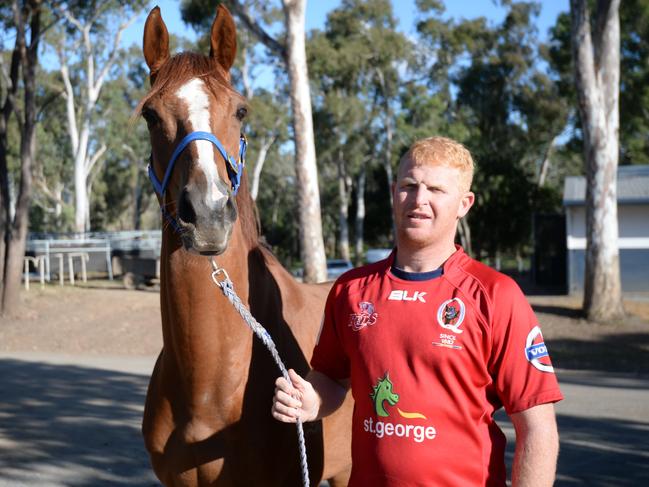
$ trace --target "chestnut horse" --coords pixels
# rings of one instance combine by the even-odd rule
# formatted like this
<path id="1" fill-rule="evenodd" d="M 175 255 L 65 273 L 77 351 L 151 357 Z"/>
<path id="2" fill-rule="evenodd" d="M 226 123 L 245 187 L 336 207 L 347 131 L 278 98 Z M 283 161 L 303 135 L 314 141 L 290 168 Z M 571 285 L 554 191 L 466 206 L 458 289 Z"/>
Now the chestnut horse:
<path id="1" fill-rule="evenodd" d="M 271 335 L 286 366 L 304 375 L 318 332 L 328 286 L 297 283 L 270 252 L 260 245 L 256 213 L 239 163 L 242 156 L 241 121 L 246 113 L 246 101 L 231 88 L 229 71 L 236 56 L 236 28 L 227 8 L 219 6 L 211 29 L 210 56 L 186 52 L 170 57 L 167 30 L 157 7 L 150 12 L 144 28 L 144 56 L 150 71 L 151 89 L 140 104 L 140 110 L 148 125 L 152 147 L 151 174 L 165 218 L 163 225 L 160 286 L 163 344 L 148 387 L 142 430 L 155 473 L 165 486 L 300 486 L 302 482 L 296 426 L 276 422 L 270 414 L 275 380 L 280 373 L 269 352 L 253 334 L 211 278 L 210 255 L 227 271 L 240 298 Z M 324 477 L 333 485 L 347 485 L 350 471 L 351 398 L 340 411 L 325 421 L 304 424 L 311 485 L 316 485 Z M 187 135 L 199 133 L 197 140 Z"/>

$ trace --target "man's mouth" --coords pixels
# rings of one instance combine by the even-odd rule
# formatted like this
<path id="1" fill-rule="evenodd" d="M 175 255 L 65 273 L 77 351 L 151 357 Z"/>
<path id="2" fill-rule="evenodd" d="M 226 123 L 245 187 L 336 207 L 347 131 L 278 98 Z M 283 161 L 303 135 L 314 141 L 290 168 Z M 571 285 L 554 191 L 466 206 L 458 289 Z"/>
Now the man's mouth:
<path id="1" fill-rule="evenodd" d="M 408 217 L 412 219 L 419 219 L 423 220 L 425 219 L 429 219 L 431 218 L 427 215 L 423 214 L 408 214 Z"/>

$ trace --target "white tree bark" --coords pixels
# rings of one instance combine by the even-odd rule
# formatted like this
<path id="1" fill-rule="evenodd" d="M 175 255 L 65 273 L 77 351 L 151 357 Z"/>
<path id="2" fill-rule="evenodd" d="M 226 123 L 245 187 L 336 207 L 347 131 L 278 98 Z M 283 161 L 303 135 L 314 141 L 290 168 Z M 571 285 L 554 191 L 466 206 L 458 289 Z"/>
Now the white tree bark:
<path id="1" fill-rule="evenodd" d="M 65 53 L 66 45 L 59 45 L 56 49 L 59 60 L 61 75 L 65 89 L 67 127 L 73 153 L 74 167 L 75 211 L 75 231 L 82 232 L 89 230 L 89 203 L 91 186 L 89 179 L 93 168 L 107 150 L 104 144 L 96 144 L 97 148 L 93 152 L 90 141 L 94 139 L 92 122 L 95 109 L 105 80 L 109 70 L 118 59 L 119 45 L 123 31 L 136 19 L 135 15 L 119 25 L 113 37 L 111 54 L 97 74 L 95 69 L 96 55 L 91 37 L 92 26 L 98 21 L 103 9 L 99 8 L 93 17 L 85 25 L 62 6 L 54 9 L 61 15 L 81 34 L 81 41 L 79 45 L 86 85 L 79 93 L 83 99 L 77 102 L 77 96 L 71 83 L 69 61 Z"/>
<path id="2" fill-rule="evenodd" d="M 392 162 L 393 125 L 394 119 L 390 105 L 388 89 L 383 72 L 378 67 L 375 71 L 383 93 L 384 113 L 385 143 L 383 166 L 386 174 L 387 184 L 387 194 L 390 207 L 389 214 L 393 239 L 396 239 L 396 229 L 393 211 L 394 206 L 392 190 L 393 177 Z"/>
<path id="3" fill-rule="evenodd" d="M 556 137 L 555 135 L 546 149 L 539 173 L 538 184 L 539 189 L 544 186 L 550 166 L 551 160 L 551 155 L 552 151 L 556 144 L 558 138 L 558 134 Z"/>
<path id="4" fill-rule="evenodd" d="M 339 149 L 337 158 L 338 178 L 339 208 L 339 232 L 338 247 L 340 258 L 350 261 L 349 228 L 348 220 L 349 212 L 349 204 L 351 189 L 351 184 L 347 175 L 345 164 L 341 150 Z"/>
<path id="5" fill-rule="evenodd" d="M 596 25 L 591 36 L 590 17 L 587 0 L 571 0 L 572 42 L 576 88 L 582 125 L 587 184 L 586 204 L 587 222 L 587 242 L 583 308 L 589 318 L 596 321 L 608 321 L 620 319 L 625 315 L 622 301 L 618 241 L 617 194 L 617 172 L 619 149 L 619 103 L 620 51 L 619 0 L 608 0 L 597 2 Z"/>
<path id="6" fill-rule="evenodd" d="M 365 193 L 366 177 L 366 164 L 364 160 L 357 178 L 355 229 L 355 239 L 354 243 L 355 251 L 355 265 L 358 266 L 362 265 L 364 258 L 364 235 L 365 203 L 364 197 Z"/>
<path id="7" fill-rule="evenodd" d="M 283 0 L 287 30 L 287 63 L 290 81 L 290 92 L 295 139 L 296 165 L 300 219 L 300 232 L 302 259 L 304 264 L 304 282 L 318 282 L 326 280 L 326 261 L 322 231 L 320 198 L 319 191 L 310 94 L 305 45 L 305 12 L 306 0 Z"/>
<path id="8" fill-rule="evenodd" d="M 253 172 L 251 178 L 250 192 L 252 199 L 256 201 L 258 194 L 260 180 L 261 174 L 269 149 L 275 141 L 277 137 L 271 137 L 267 138 L 263 137 L 260 142 L 260 146 Z"/>

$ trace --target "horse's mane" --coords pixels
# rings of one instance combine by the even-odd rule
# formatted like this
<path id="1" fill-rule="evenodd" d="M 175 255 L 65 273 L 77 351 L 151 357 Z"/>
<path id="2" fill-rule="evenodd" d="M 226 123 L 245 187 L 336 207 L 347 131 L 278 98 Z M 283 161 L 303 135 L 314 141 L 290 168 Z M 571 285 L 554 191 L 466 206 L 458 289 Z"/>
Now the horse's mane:
<path id="1" fill-rule="evenodd" d="M 154 83 L 150 90 L 140 102 L 135 111 L 135 115 L 139 115 L 143 106 L 154 96 L 170 91 L 174 91 L 187 81 L 193 78 L 200 78 L 211 92 L 216 96 L 224 90 L 232 96 L 246 100 L 231 86 L 229 75 L 220 65 L 217 61 L 207 56 L 191 52 L 183 52 L 173 56 L 167 60 L 156 74 Z M 244 174 L 236 199 L 239 215 L 239 219 L 245 239 L 251 249 L 259 245 L 260 225 L 256 206 L 250 195 L 246 175 Z"/>

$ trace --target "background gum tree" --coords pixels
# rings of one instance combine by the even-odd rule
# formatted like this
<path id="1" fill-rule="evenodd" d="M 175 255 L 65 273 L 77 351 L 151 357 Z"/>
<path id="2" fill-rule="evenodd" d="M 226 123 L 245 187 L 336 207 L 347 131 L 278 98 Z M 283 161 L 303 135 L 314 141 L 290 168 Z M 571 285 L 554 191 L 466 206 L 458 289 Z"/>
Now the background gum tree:
<path id="1" fill-rule="evenodd" d="M 15 34 L 9 65 L 1 64 L 0 101 L 0 284 L 0 315 L 13 313 L 17 309 L 23 261 L 27 237 L 29 208 L 32 190 L 32 168 L 36 153 L 37 97 L 36 74 L 38 66 L 38 52 L 43 28 L 41 0 L 14 0 L 9 7 L 0 7 L 1 22 L 7 27 L 14 30 Z M 10 156 L 10 135 L 12 118 L 15 123 L 15 135 L 19 141 L 16 156 L 18 163 L 17 175 L 12 186 L 10 182 L 9 160 Z"/>
<path id="2" fill-rule="evenodd" d="M 625 315 L 622 301 L 618 241 L 617 196 L 617 172 L 619 153 L 618 133 L 619 129 L 620 34 L 619 0 L 605 0 L 597 3 L 595 14 L 595 28 L 591 29 L 590 12 L 587 0 L 571 0 L 572 40 L 576 91 L 583 135 L 583 148 L 586 167 L 586 226 L 587 242 L 583 308 L 588 318 L 597 321 L 608 321 L 620 319 Z"/>
<path id="3" fill-rule="evenodd" d="M 75 215 L 74 226 L 77 233 L 90 230 L 90 198 L 94 176 L 101 167 L 102 159 L 107 149 L 106 142 L 97 137 L 97 127 L 105 123 L 107 113 L 98 111 L 101 92 L 111 69 L 118 59 L 121 52 L 119 48 L 122 32 L 135 20 L 137 11 L 144 3 L 138 0 L 130 2 L 92 0 L 82 3 L 60 4 L 54 7 L 54 12 L 62 18 L 61 26 L 50 36 L 50 42 L 58 58 L 59 69 L 64 88 L 64 96 L 66 103 L 66 121 L 74 169 Z M 118 28 L 111 28 L 116 22 Z"/>
<path id="4" fill-rule="evenodd" d="M 277 9 L 269 2 L 231 0 L 222 2 L 207 0 L 191 0 L 183 4 L 183 18 L 199 27 L 204 24 L 204 19 L 213 17 L 218 2 L 227 5 L 240 22 L 240 26 L 247 29 L 276 56 L 280 58 L 288 75 L 293 139 L 295 150 L 295 168 L 297 183 L 300 247 L 304 270 L 304 281 L 309 282 L 317 282 L 326 280 L 326 260 L 322 232 L 321 208 L 312 117 L 312 111 L 305 43 L 305 14 L 306 0 L 281 0 L 280 4 L 284 19 L 281 23 L 281 39 L 279 40 L 270 35 L 265 27 L 264 22 L 278 22 Z"/>

